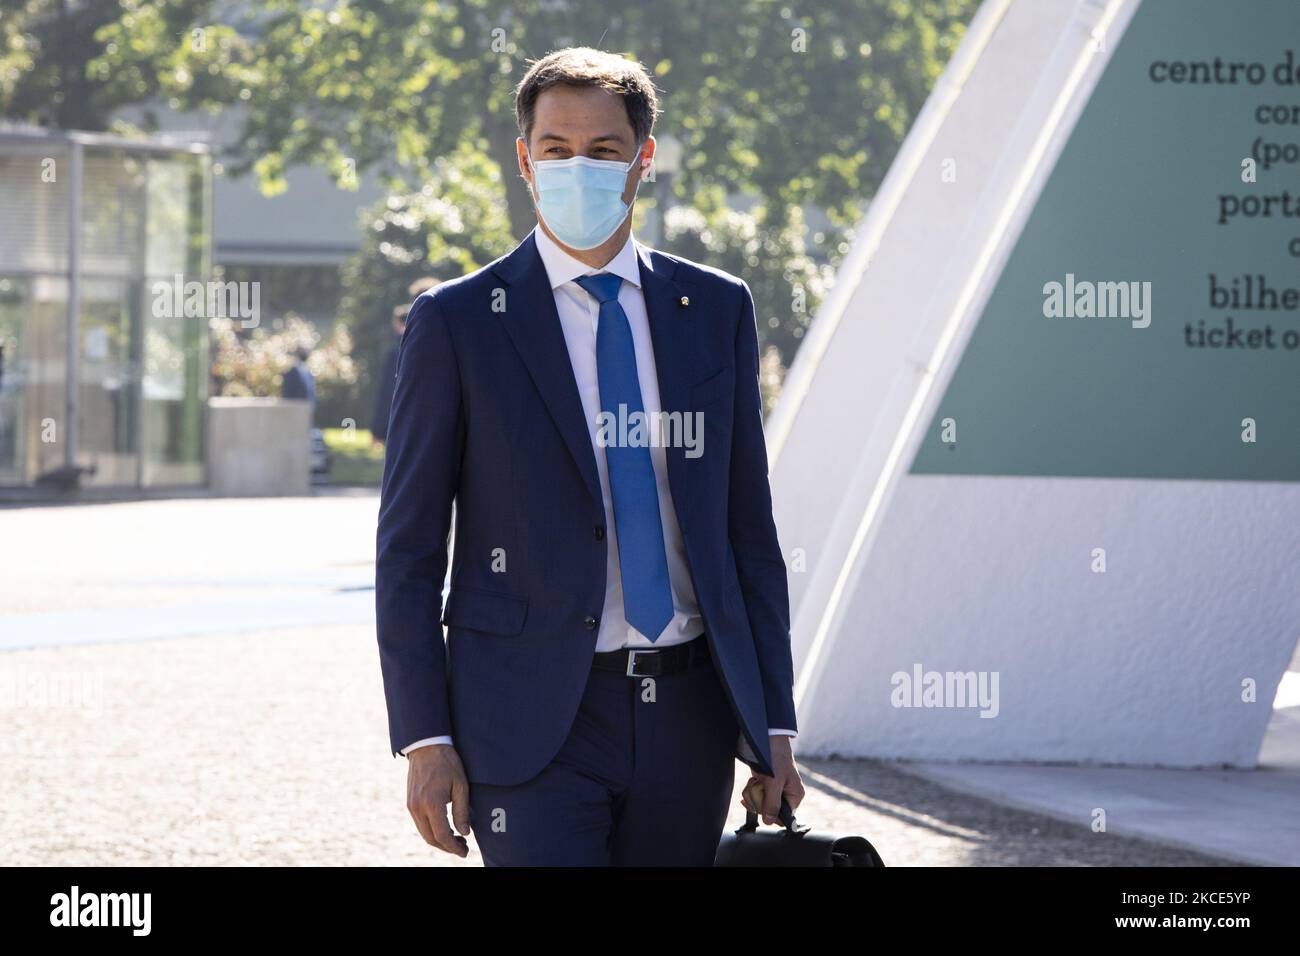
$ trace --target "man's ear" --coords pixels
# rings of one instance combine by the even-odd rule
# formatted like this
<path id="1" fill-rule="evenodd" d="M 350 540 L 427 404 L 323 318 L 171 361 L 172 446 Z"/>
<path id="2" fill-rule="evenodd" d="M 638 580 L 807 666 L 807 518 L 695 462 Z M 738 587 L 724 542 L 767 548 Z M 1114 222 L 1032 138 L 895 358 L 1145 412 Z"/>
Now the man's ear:
<path id="1" fill-rule="evenodd" d="M 642 171 L 643 178 L 650 171 L 657 146 L 657 143 L 653 135 L 648 135 L 646 141 L 643 145 L 640 151 L 640 156 L 643 164 Z"/>
<path id="2" fill-rule="evenodd" d="M 517 162 L 521 177 L 527 181 L 531 179 L 533 172 L 530 166 L 527 150 L 527 145 L 522 137 L 516 137 L 517 157 Z"/>

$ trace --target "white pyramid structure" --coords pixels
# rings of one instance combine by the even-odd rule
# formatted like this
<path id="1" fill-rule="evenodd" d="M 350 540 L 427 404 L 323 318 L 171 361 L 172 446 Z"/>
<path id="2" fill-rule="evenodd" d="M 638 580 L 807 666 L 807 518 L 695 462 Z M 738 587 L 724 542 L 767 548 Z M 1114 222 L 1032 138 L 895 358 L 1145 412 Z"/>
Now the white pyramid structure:
<path id="1" fill-rule="evenodd" d="M 1300 286 L 1300 219 L 1282 215 L 1281 193 L 1300 184 L 1284 144 L 1300 142 L 1300 129 L 1268 104 L 1300 103 L 1300 75 L 1288 86 L 1287 52 L 1300 61 L 1300 4 L 1292 0 L 985 0 L 873 200 L 831 294 L 807 334 L 767 428 L 778 528 L 790 571 L 801 754 L 952 760 L 1079 762 L 1173 766 L 1254 766 L 1278 684 L 1300 636 L 1300 349 L 1300 312 L 1285 308 L 1287 287 Z M 1274 310 L 1245 308 L 1243 277 L 1257 275 L 1279 296 Z"/>

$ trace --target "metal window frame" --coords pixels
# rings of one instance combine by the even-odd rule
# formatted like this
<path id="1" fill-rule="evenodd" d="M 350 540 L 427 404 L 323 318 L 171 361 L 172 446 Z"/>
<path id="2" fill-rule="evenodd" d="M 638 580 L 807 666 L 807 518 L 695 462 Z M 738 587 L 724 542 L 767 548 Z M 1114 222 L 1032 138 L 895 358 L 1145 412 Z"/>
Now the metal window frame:
<path id="1" fill-rule="evenodd" d="M 68 256 L 65 273 L 68 283 L 66 318 L 64 458 L 64 467 L 77 469 L 79 416 L 80 359 L 79 340 L 81 303 L 83 207 L 85 152 L 88 147 L 116 150 L 127 153 L 167 156 L 188 155 L 211 157 L 211 150 L 207 144 L 164 135 L 141 139 L 93 132 L 0 126 L 0 147 L 17 144 L 33 147 L 59 147 L 68 158 Z M 137 474 L 135 488 L 143 488 L 143 448 L 137 448 Z M 213 198 L 210 187 L 205 198 L 208 230 L 212 228 Z M 143 441 L 143 434 L 136 434 L 137 446 Z"/>

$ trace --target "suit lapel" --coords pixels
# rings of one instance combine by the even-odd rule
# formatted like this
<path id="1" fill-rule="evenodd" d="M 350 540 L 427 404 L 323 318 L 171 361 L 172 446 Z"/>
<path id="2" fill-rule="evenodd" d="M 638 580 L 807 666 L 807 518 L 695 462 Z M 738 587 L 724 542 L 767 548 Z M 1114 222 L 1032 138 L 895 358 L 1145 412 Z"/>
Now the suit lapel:
<path id="1" fill-rule="evenodd" d="M 692 336 L 690 307 L 680 304 L 683 297 L 688 299 L 693 284 L 674 278 L 676 262 L 668 256 L 651 257 L 649 250 L 637 245 L 639 269 L 654 350 L 661 408 L 666 412 L 689 414 L 689 391 L 694 363 L 690 350 Z M 680 443 L 669 443 L 665 450 L 670 488 L 679 525 L 687 527 L 689 506 L 693 499 L 687 488 L 687 473 L 684 466 L 685 450 Z"/>
<path id="2" fill-rule="evenodd" d="M 520 245 L 494 267 L 494 272 L 508 283 L 503 323 L 545 404 L 596 504 L 601 504 L 603 499 L 589 433 L 561 324 L 545 269 L 531 233 Z"/>

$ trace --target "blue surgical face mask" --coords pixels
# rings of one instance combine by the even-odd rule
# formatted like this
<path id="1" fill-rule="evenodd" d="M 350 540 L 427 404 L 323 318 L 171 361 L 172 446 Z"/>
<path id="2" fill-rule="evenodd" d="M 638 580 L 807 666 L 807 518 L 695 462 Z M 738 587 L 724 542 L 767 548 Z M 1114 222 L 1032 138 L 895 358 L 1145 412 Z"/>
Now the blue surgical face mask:
<path id="1" fill-rule="evenodd" d="M 603 161 L 577 156 L 568 159 L 534 162 L 529 152 L 528 157 L 533 170 L 537 206 L 546 226 L 565 245 L 577 250 L 593 249 L 610 238 L 629 213 L 630 207 L 622 198 L 629 172 L 640 160 L 640 151 L 630 162 Z"/>

